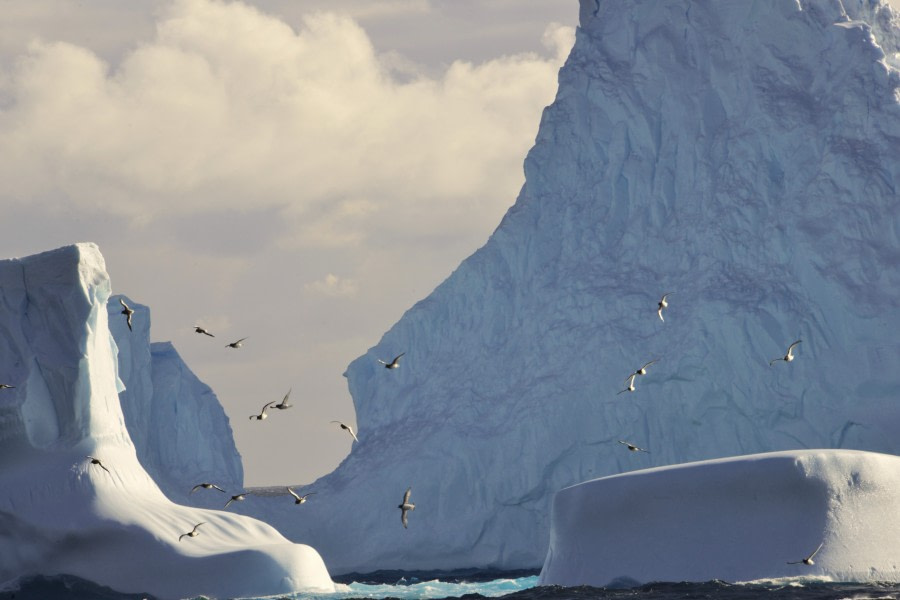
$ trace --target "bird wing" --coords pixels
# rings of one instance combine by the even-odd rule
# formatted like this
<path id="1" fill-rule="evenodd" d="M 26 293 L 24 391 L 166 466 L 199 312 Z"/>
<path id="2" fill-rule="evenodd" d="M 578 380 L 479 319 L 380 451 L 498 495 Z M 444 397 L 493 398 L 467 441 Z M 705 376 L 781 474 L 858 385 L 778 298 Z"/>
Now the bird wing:
<path id="1" fill-rule="evenodd" d="M 648 367 L 658 361 L 658 359 L 653 359 L 655 360 L 652 360 L 643 365 L 640 370 L 646 369 Z"/>
<path id="2" fill-rule="evenodd" d="M 792 349 L 800 343 L 803 341 L 801 340 L 797 340 L 789 346 L 788 351 L 788 353 L 790 353 Z"/>
<path id="3" fill-rule="evenodd" d="M 786 360 L 782 357 L 778 357 L 780 358 L 773 359 L 769 361 L 769 364 L 770 366 L 774 364 L 774 362 L 776 362 Z"/>
<path id="4" fill-rule="evenodd" d="M 408 504 L 411 494 L 411 487 L 409 487 L 404 494 L 403 500 L 402 504 Z"/>
<path id="5" fill-rule="evenodd" d="M 181 541 L 183 537 L 186 537 L 190 535 L 187 533 L 186 533 L 179 536 L 179 542 Z"/>
<path id="6" fill-rule="evenodd" d="M 824 540 L 823 542 L 819 544 L 819 545 L 814 552 L 807 557 L 806 560 L 810 560 L 820 551 L 824 544 Z"/>
<path id="7" fill-rule="evenodd" d="M 287 394 L 284 397 L 281 404 L 287 406 L 287 402 L 291 393 L 292 389 L 292 387 Z"/>
<path id="8" fill-rule="evenodd" d="M 664 319 L 662 313 L 662 307 L 660 306 L 657 312 L 660 319 L 664 322 Z"/>
<path id="9" fill-rule="evenodd" d="M 202 484 L 198 484 L 193 487 L 189 493 L 193 493 L 199 488 L 203 487 L 203 485 Z"/>
<path id="10" fill-rule="evenodd" d="M 402 508 L 401 513 L 401 521 L 404 527 L 404 528 L 408 528 L 408 520 L 407 513 L 408 511 Z"/>
<path id="11" fill-rule="evenodd" d="M 127 304 L 126 304 L 122 298 L 119 298 L 119 301 L 122 306 L 127 309 L 129 308 Z"/>
<path id="12" fill-rule="evenodd" d="M 271 401 L 263 406 L 262 411 L 263 412 L 265 412 L 268 408 L 276 403 L 275 401 Z"/>
<path id="13" fill-rule="evenodd" d="M 298 500 L 302 500 L 302 498 L 295 492 L 289 487 L 287 487 L 287 491 L 296 499 Z"/>
<path id="14" fill-rule="evenodd" d="M 392 361 L 392 363 L 396 363 L 401 357 L 405 355 L 405 352 L 403 352 L 396 356 Z"/>
<path id="15" fill-rule="evenodd" d="M 347 426 L 347 429 L 350 434 L 356 442 L 360 442 L 359 441 L 356 435 L 351 427 Z"/>

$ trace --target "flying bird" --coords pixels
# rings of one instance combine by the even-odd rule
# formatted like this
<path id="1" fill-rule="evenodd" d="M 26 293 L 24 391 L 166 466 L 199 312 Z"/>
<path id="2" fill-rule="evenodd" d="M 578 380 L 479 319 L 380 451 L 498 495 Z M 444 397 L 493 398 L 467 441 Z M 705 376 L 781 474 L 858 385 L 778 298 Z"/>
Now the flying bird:
<path id="1" fill-rule="evenodd" d="M 4 383 L 0 383 L 0 389 L 14 389 L 15 387 L 16 386 L 9 385 Z"/>
<path id="2" fill-rule="evenodd" d="M 91 464 L 100 466 L 102 468 L 108 473 L 112 473 L 102 464 L 101 460 L 94 457 L 88 455 L 87 458 L 91 460 Z"/>
<path id="3" fill-rule="evenodd" d="M 774 359 L 769 362 L 771 367 L 775 362 L 781 361 L 790 362 L 794 360 L 793 349 L 803 340 L 798 340 L 790 345 L 785 356 Z"/>
<path id="4" fill-rule="evenodd" d="M 342 429 L 347 431 L 351 435 L 355 441 L 359 442 L 359 441 L 351 426 L 347 425 L 340 421 L 332 420 L 331 423 L 338 423 Z"/>
<path id="5" fill-rule="evenodd" d="M 193 494 L 196 490 L 201 488 L 206 489 L 215 489 L 221 492 L 225 493 L 225 490 L 216 485 L 212 483 L 201 483 L 194 486 L 189 493 Z"/>
<path id="6" fill-rule="evenodd" d="M 200 326 L 194 326 L 194 331 L 199 334 L 203 334 L 208 336 L 211 337 L 215 337 L 214 335 L 209 332 L 204 328 Z"/>
<path id="7" fill-rule="evenodd" d="M 245 337 L 226 345 L 226 347 L 228 347 L 236 349 L 242 347 L 242 342 L 247 339 L 249 337 Z"/>
<path id="8" fill-rule="evenodd" d="M 273 408 L 281 410 L 287 409 L 292 407 L 293 405 L 288 403 L 288 399 L 291 393 L 290 388 L 289 391 L 284 397 L 280 404 L 274 404 Z"/>
<path id="9" fill-rule="evenodd" d="M 227 508 L 230 504 L 234 502 L 243 501 L 249 493 L 245 492 L 236 495 L 232 495 L 230 499 L 225 504 L 224 508 Z"/>
<path id="10" fill-rule="evenodd" d="M 264 420 L 268 416 L 266 412 L 270 406 L 274 405 L 276 401 L 271 401 L 263 406 L 260 414 L 256 415 L 252 415 L 248 418 L 251 420 Z"/>
<path id="11" fill-rule="evenodd" d="M 378 358 L 378 362 L 384 365 L 388 369 L 395 369 L 399 367 L 399 359 L 406 354 L 404 352 L 394 357 L 392 361 L 388 363 Z"/>
<path id="12" fill-rule="evenodd" d="M 658 359 L 654 359 L 646 363 L 641 367 L 633 373 L 626 377 L 625 381 L 635 376 L 644 376 L 647 372 L 647 367 L 648 367 L 658 361 Z"/>
<path id="13" fill-rule="evenodd" d="M 199 530 L 198 530 L 201 525 L 205 524 L 205 522 L 200 522 L 193 527 L 192 531 L 186 533 L 179 536 L 179 543 L 184 537 L 188 537 L 192 538 L 195 537 L 199 534 Z"/>
<path id="14" fill-rule="evenodd" d="M 824 540 L 810 555 L 803 559 L 799 561 L 787 561 L 787 564 L 799 564 L 801 563 L 807 565 L 814 565 L 813 557 L 817 554 L 824 544 Z"/>
<path id="15" fill-rule="evenodd" d="M 671 292 L 663 295 L 658 304 L 658 310 L 657 312 L 660 319 L 664 322 L 663 313 L 662 315 L 663 309 L 668 307 L 667 297 L 671 294 Z"/>
<path id="16" fill-rule="evenodd" d="M 307 500 L 308 496 L 315 494 L 315 492 L 311 492 L 301 496 L 294 492 L 291 487 L 287 487 L 287 491 L 293 496 L 297 505 L 305 503 Z"/>
<path id="17" fill-rule="evenodd" d="M 642 452 L 649 453 L 649 451 L 634 445 L 626 441 L 622 440 L 618 440 L 618 444 L 619 443 L 627 447 L 629 451 L 634 452 Z"/>
<path id="18" fill-rule="evenodd" d="M 401 521 L 405 529 L 408 527 L 408 511 L 415 509 L 415 504 L 409 502 L 411 493 L 411 487 L 406 490 L 404 495 L 402 503 L 398 507 L 401 511 Z"/>
<path id="19" fill-rule="evenodd" d="M 119 298 L 119 302 L 123 307 L 121 314 L 126 314 L 126 319 L 127 325 L 130 331 L 132 331 L 132 315 L 136 312 L 126 304 L 122 298 Z"/>
<path id="20" fill-rule="evenodd" d="M 638 376 L 634 373 L 625 380 L 629 382 L 627 387 L 616 394 L 618 395 L 627 392 L 632 392 L 636 390 L 634 383 L 635 378 Z"/>

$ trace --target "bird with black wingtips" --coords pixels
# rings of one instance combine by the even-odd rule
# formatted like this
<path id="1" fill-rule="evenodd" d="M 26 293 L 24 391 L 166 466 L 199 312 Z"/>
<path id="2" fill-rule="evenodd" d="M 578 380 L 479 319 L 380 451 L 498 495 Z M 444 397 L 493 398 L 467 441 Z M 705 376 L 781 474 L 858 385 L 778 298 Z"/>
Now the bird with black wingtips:
<path id="1" fill-rule="evenodd" d="M 648 367 L 658 361 L 658 359 L 654 359 L 646 363 L 638 369 L 633 373 L 626 377 L 625 381 L 634 376 L 641 376 L 646 375 Z"/>
<path id="2" fill-rule="evenodd" d="M 291 487 L 287 487 L 286 489 L 295 500 L 295 504 L 299 505 L 305 503 L 308 497 L 315 494 L 317 492 L 310 492 L 302 496 L 298 495 Z"/>
<path id="3" fill-rule="evenodd" d="M 199 533 L 199 527 L 206 522 L 201 522 L 196 524 L 190 532 L 183 534 L 179 536 L 179 543 L 184 537 L 188 537 L 192 538 L 200 534 Z"/>
<path id="4" fill-rule="evenodd" d="M 772 359 L 769 363 L 771 367 L 775 362 L 782 361 L 789 363 L 793 361 L 796 358 L 793 354 L 793 350 L 796 346 L 802 342 L 802 340 L 797 340 L 790 345 L 788 349 L 786 354 L 782 357 Z"/>
<path id="5" fill-rule="evenodd" d="M 359 442 L 359 441 L 352 427 L 340 421 L 332 420 L 331 423 L 338 423 L 341 429 L 345 430 L 352 436 L 355 441 Z"/>
<path id="6" fill-rule="evenodd" d="M 667 299 L 671 292 L 664 294 L 658 303 L 658 310 L 657 312 L 660 319 L 664 322 L 665 320 L 663 317 L 663 309 L 668 308 L 668 303 Z"/>
<path id="7" fill-rule="evenodd" d="M 136 312 L 126 304 L 122 298 L 119 298 L 119 302 L 123 307 L 121 314 L 126 314 L 126 319 L 127 325 L 130 331 L 133 331 L 132 326 L 132 315 Z"/>
<path id="8" fill-rule="evenodd" d="M 415 504 L 410 502 L 411 488 L 410 486 L 404 494 L 402 503 L 398 507 L 401 511 L 401 521 L 404 527 L 404 528 L 408 528 L 408 512 L 415 509 Z"/>
<path id="9" fill-rule="evenodd" d="M 274 404 L 272 408 L 283 410 L 293 407 L 293 405 L 288 403 L 288 400 L 292 390 L 291 388 L 280 403 Z"/>
<path id="10" fill-rule="evenodd" d="M 389 362 L 379 359 L 378 360 L 379 363 L 383 364 L 385 368 L 390 369 L 397 369 L 399 366 L 399 359 L 406 354 L 403 352 L 395 357 Z"/>
<path id="11" fill-rule="evenodd" d="M 249 337 L 245 337 L 238 340 L 234 342 L 227 344 L 226 347 L 231 347 L 229 348 L 237 349 L 242 347 L 242 343 Z"/>
<path id="12" fill-rule="evenodd" d="M 634 452 L 642 452 L 649 453 L 649 451 L 624 440 L 618 440 L 618 443 L 626 446 L 629 451 Z"/>
<path id="13" fill-rule="evenodd" d="M 210 337 L 216 337 L 204 328 L 200 326 L 195 325 L 194 327 L 194 331 L 199 334 L 203 334 Z"/>
<path id="14" fill-rule="evenodd" d="M 226 494 L 225 490 L 213 483 L 204 482 L 194 486 L 189 493 L 194 493 L 198 489 L 215 489 Z"/>
<path id="15" fill-rule="evenodd" d="M 224 508 L 227 508 L 231 503 L 236 502 L 243 501 L 250 492 L 243 492 L 243 493 L 232 495 L 230 499 L 225 504 Z"/>
<path id="16" fill-rule="evenodd" d="M 810 555 L 803 559 L 798 561 L 787 561 L 787 564 L 797 564 L 814 565 L 813 557 L 820 551 L 824 544 L 824 540 Z"/>
<path id="17" fill-rule="evenodd" d="M 87 458 L 91 460 L 90 461 L 92 465 L 96 465 L 100 467 L 108 473 L 112 474 L 111 473 L 107 467 L 103 465 L 100 459 L 88 455 Z"/>
<path id="18" fill-rule="evenodd" d="M 271 401 L 263 406 L 260 414 L 256 415 L 252 415 L 248 418 L 251 420 L 265 420 L 268 416 L 266 411 L 273 405 L 275 404 L 275 401 Z"/>
<path id="19" fill-rule="evenodd" d="M 627 392 L 634 392 L 636 388 L 635 389 L 634 381 L 638 374 L 632 374 L 625 380 L 628 381 L 628 386 L 624 389 L 618 392 L 617 395 Z"/>

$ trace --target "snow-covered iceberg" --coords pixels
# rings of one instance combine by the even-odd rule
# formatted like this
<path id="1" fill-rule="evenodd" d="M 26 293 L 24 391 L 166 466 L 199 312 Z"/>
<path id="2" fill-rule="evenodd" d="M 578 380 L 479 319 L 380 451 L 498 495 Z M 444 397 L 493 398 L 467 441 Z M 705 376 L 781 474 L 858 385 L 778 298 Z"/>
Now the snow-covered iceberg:
<path id="1" fill-rule="evenodd" d="M 900 120 L 897 18 L 886 4 L 868 0 L 720 0 L 583 0 L 575 45 L 559 76 L 558 97 L 544 112 L 537 139 L 525 162 L 526 181 L 518 198 L 488 242 L 388 331 L 377 345 L 350 365 L 346 373 L 356 409 L 359 442 L 337 470 L 305 489 L 315 492 L 303 520 L 277 506 L 263 516 L 288 536 L 314 545 L 335 573 L 385 568 L 540 567 L 549 541 L 550 498 L 560 489 L 589 479 L 638 468 L 770 451 L 809 448 L 850 448 L 900 455 L 900 343 L 900 253 Z M 417 507 L 404 530 L 396 508 L 409 485 Z M 627 394 L 625 377 L 651 359 L 659 359 Z M 768 365 L 799 338 L 795 361 Z M 651 453 L 628 453 L 619 438 L 649 448 Z M 657 301 L 671 291 L 664 322 L 657 315 Z M 396 371 L 377 363 L 406 352 Z"/>
<path id="2" fill-rule="evenodd" d="M 633 584 L 657 581 L 746 581 L 791 577 L 820 578 L 833 581 L 900 581 L 900 457 L 868 452 L 841 450 L 809 450 L 761 454 L 643 470 L 589 481 L 557 492 L 553 504 L 549 550 L 539 581 L 541 585 L 588 585 Z M 801 562 L 821 547 L 808 565 Z"/>
<path id="3" fill-rule="evenodd" d="M 118 350 L 119 376 L 124 383 L 124 389 L 119 396 L 126 425 L 141 464 L 165 494 L 175 502 L 184 502 L 190 496 L 190 503 L 212 506 L 189 492 L 195 484 L 202 481 L 211 481 L 228 490 L 240 490 L 243 486 L 243 468 L 240 455 L 236 448 L 229 420 L 212 389 L 197 378 L 170 342 L 150 342 L 151 310 L 125 296 L 113 295 L 107 303 L 109 326 Z M 134 311 L 131 330 L 121 312 L 120 298 Z M 221 498 L 215 498 L 215 503 L 222 506 Z"/>
<path id="4" fill-rule="evenodd" d="M 310 589 L 333 592 L 334 587 L 319 554 L 308 546 L 291 543 L 268 524 L 239 515 L 172 504 L 142 467 L 127 431 L 119 401 L 121 382 L 117 374 L 117 350 L 106 319 L 110 285 L 102 256 L 93 244 L 79 244 L 22 259 L 0 261 L 0 382 L 15 387 L 0 389 L 0 582 L 35 574 L 70 574 L 124 591 L 146 592 L 162 598 L 178 598 L 203 594 L 222 597 L 275 594 Z M 180 537 L 203 521 L 197 537 Z M 95 456 L 103 464 L 94 464 L 86 457 Z"/>

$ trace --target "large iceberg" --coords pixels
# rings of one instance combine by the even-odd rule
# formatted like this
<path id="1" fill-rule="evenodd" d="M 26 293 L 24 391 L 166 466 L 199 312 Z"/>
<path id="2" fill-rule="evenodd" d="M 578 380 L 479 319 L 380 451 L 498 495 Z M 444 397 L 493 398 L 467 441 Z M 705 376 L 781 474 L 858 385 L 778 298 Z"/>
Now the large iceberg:
<path id="1" fill-rule="evenodd" d="M 70 574 L 125 592 L 146 592 L 165 599 L 205 594 L 222 597 L 275 594 L 304 590 L 333 591 L 334 587 L 319 554 L 308 546 L 291 543 L 268 524 L 241 515 L 177 505 L 168 500 L 140 464 L 125 424 L 119 400 L 122 385 L 117 373 L 117 347 L 110 333 L 107 314 L 110 283 L 102 257 L 94 244 L 79 244 L 22 259 L 0 261 L 0 382 L 12 386 L 0 390 L 0 584 L 20 576 Z M 201 522 L 197 537 L 183 537 Z M 88 457 L 100 459 L 96 465 Z"/>
<path id="2" fill-rule="evenodd" d="M 805 450 L 705 461 L 615 475 L 572 486 L 557 493 L 553 503 L 549 551 L 539 580 L 540 585 L 585 585 L 602 586 L 645 583 L 655 581 L 746 581 L 791 577 L 816 578 L 835 581 L 900 581 L 900 539 L 900 457 L 848 450 Z M 808 565 L 802 560 L 815 554 Z"/>
<path id="3" fill-rule="evenodd" d="M 535 145 L 525 161 L 526 181 L 520 195 L 490 239 L 429 296 L 414 306 L 346 373 L 356 409 L 359 441 L 336 471 L 305 488 L 313 495 L 301 520 L 279 505 L 244 507 L 269 520 L 289 537 L 315 545 L 334 573 L 382 568 L 540 567 L 549 541 L 551 497 L 560 489 L 589 479 L 638 468 L 779 450 L 837 447 L 900 454 L 900 342 L 900 201 L 900 120 L 897 16 L 876 0 L 722 0 L 583 0 L 575 46 L 559 76 L 558 97 L 544 113 Z M 416 508 L 404 530 L 397 506 L 410 485 Z M 626 376 L 653 358 L 657 360 L 626 394 Z M 794 361 L 768 365 L 799 338 Z M 386 369 L 376 361 L 406 352 L 398 369 Z M 657 315 L 657 301 L 671 291 L 663 322 Z M 629 453 L 619 439 L 648 448 L 650 453 Z"/>

